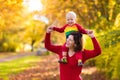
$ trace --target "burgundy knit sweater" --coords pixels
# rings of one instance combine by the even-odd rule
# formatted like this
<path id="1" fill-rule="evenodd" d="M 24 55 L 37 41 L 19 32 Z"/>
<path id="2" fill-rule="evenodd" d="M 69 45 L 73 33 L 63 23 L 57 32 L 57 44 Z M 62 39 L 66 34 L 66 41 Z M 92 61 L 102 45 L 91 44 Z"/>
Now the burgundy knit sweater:
<path id="1" fill-rule="evenodd" d="M 60 67 L 60 80 L 82 80 L 80 76 L 82 68 L 83 67 L 79 67 L 77 66 L 77 62 L 78 62 L 76 58 L 77 58 L 77 55 L 79 55 L 79 52 L 76 53 L 72 56 L 68 56 L 67 54 L 68 63 L 66 64 L 62 64 L 61 62 Z M 82 51 L 82 56 L 83 58 L 82 59 L 83 63 L 88 59 L 92 58 L 99 55 L 100 53 L 101 55 L 101 50 L 100 46 L 95 37 L 93 38 L 91 38 L 93 43 L 94 49 L 92 50 L 86 50 Z M 45 48 L 57 54 L 58 54 L 59 58 L 63 57 L 62 56 L 62 46 L 58 45 L 55 45 L 51 44 L 50 33 L 46 33 L 45 40 Z"/>

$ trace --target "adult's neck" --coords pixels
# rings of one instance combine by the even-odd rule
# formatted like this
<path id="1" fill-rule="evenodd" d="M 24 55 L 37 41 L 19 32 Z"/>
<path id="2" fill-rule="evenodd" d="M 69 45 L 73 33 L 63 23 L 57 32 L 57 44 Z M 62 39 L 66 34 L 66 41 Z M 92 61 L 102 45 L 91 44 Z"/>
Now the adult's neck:
<path id="1" fill-rule="evenodd" d="M 69 48 L 69 51 L 67 51 L 71 53 L 75 52 L 73 48 Z"/>
<path id="2" fill-rule="evenodd" d="M 71 52 L 74 52 L 74 49 L 73 48 L 69 48 L 70 53 Z"/>
<path id="3" fill-rule="evenodd" d="M 73 48 L 71 49 L 69 48 L 68 54 L 69 56 L 73 56 L 75 53 L 75 52 Z"/>

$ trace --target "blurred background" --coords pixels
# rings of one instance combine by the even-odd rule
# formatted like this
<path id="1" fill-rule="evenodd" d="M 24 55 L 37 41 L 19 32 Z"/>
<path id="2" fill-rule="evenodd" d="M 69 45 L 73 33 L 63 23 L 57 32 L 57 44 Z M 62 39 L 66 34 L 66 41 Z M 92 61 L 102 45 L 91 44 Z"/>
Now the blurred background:
<path id="1" fill-rule="evenodd" d="M 83 80 L 120 80 L 120 62 L 119 64 L 120 58 L 120 0 L 51 0 L 0 0 L 0 58 L 4 58 L 9 55 L 11 55 L 14 53 L 16 54 L 14 55 L 27 53 L 38 52 L 40 50 L 46 50 L 44 47 L 44 39 L 46 31 L 46 28 L 50 25 L 54 23 L 54 25 L 60 27 L 64 25 L 66 23 L 65 16 L 68 11 L 74 11 L 77 15 L 77 22 L 81 25 L 86 29 L 90 29 L 94 30 L 95 33 L 98 40 L 99 41 L 102 48 L 102 54 L 99 56 L 95 58 L 90 60 L 85 64 L 85 68 L 88 67 L 93 67 L 97 68 L 98 73 L 97 78 L 92 76 L 96 74 L 88 73 L 82 74 L 82 75 L 85 79 Z M 7 69 L 5 74 L 5 65 L 10 66 L 8 65 L 10 64 L 2 62 L 4 63 L 0 63 L 1 66 L 0 73 L 1 80 L 7 80 L 9 75 L 14 74 L 12 73 L 17 74 L 22 71 L 20 71 L 11 73 Z M 52 40 L 54 44 L 63 44 L 65 41 L 65 37 L 64 33 L 53 32 L 52 37 L 53 35 Z M 47 76 L 47 78 L 36 78 L 32 79 L 32 77 L 28 79 L 23 78 L 21 79 L 19 78 L 20 80 L 59 80 L 58 76 L 55 75 L 58 72 L 54 72 L 53 75 L 51 73 L 50 75 L 54 76 L 53 79 L 50 79 L 50 76 Z M 92 49 L 91 42 L 89 38 L 85 35 L 84 34 L 85 44 L 85 48 L 88 49 Z M 42 57 L 46 57 L 46 56 L 41 56 L 36 58 L 34 55 L 34 59 L 32 56 L 32 60 L 36 60 L 35 62 L 39 60 Z M 89 76 L 89 75 L 93 77 L 88 79 L 87 79 L 85 75 Z M 8 79 L 12 80 L 17 80 L 19 79 L 10 78 Z M 51 54 L 50 52 L 44 52 L 44 54 Z M 47 57 L 49 58 L 48 56 L 52 56 L 51 55 L 47 55 Z M 24 70 L 28 68 L 28 67 L 24 69 L 21 70 Z M 25 58 L 28 59 L 29 61 L 29 58 Z M 13 68 L 8 68 L 10 69 L 14 68 L 12 67 Z M 56 79 L 55 76 L 57 77 Z"/>

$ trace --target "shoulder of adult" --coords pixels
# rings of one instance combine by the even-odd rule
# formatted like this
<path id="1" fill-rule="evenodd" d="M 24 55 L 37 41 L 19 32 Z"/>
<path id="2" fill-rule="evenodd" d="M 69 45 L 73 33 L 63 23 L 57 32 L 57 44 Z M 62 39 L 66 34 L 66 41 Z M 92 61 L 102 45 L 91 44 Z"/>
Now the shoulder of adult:
<path id="1" fill-rule="evenodd" d="M 83 54 L 88 50 L 84 49 L 81 51 L 82 53 Z"/>
<path id="2" fill-rule="evenodd" d="M 79 51 L 74 53 L 77 55 L 83 54 L 82 53 L 82 51 Z"/>

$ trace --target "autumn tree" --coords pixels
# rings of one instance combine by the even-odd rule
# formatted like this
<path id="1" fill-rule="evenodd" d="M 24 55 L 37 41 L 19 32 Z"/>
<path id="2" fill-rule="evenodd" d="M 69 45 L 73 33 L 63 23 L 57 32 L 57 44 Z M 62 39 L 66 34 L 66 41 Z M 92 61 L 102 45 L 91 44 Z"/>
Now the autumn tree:
<path id="1" fill-rule="evenodd" d="M 16 32 L 22 29 L 22 24 L 21 24 L 23 20 L 24 19 L 20 17 L 23 17 L 22 13 L 23 11 L 22 0 L 11 1 L 9 0 L 0 0 L 1 7 L 0 8 L 0 21 L 1 19 L 0 28 L 0 45 L 2 46 L 0 51 L 2 51 L 6 48 L 5 47 L 7 48 L 10 42 L 11 43 L 10 41 L 10 38 L 14 43 L 14 39 L 9 35 L 15 36 L 13 35 L 18 33 Z M 13 47 L 12 44 L 10 44 L 12 47 L 11 48 L 13 52 L 14 50 L 14 45 Z"/>
<path id="2" fill-rule="evenodd" d="M 38 14 L 40 12 L 29 12 L 26 7 L 25 5 L 24 7 L 23 0 L 14 0 L 16 1 L 10 0 L 0 0 L 1 7 L 0 8 L 0 21 L 1 19 L 0 28 L 0 47 L 1 45 L 0 51 L 15 51 L 16 49 L 17 48 L 21 46 L 22 44 L 24 47 L 24 43 L 29 44 L 33 45 L 31 46 L 34 47 L 32 46 L 37 42 L 38 44 L 40 40 L 44 35 L 43 36 L 44 31 L 45 23 L 39 20 L 35 20 L 34 17 L 34 15 Z"/>

